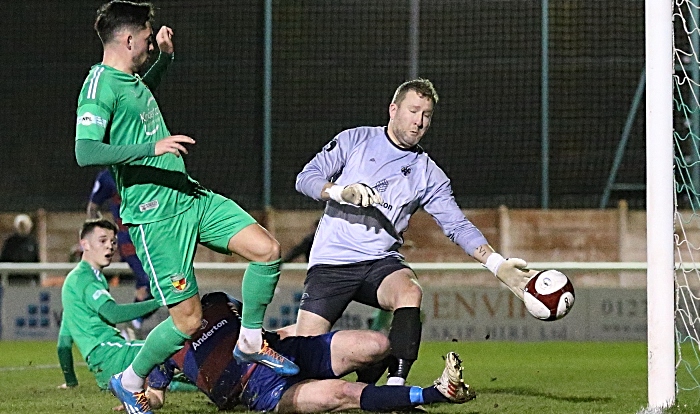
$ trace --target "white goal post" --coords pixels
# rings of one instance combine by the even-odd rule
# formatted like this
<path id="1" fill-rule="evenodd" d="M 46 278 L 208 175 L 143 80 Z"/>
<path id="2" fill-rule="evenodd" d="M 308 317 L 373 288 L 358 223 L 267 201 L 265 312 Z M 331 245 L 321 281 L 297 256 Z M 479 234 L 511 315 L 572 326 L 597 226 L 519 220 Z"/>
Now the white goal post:
<path id="1" fill-rule="evenodd" d="M 646 0 L 645 7 L 646 93 L 646 121 L 647 215 L 647 307 L 648 355 L 648 403 L 650 409 L 660 409 L 674 405 L 676 396 L 675 371 L 675 357 L 674 248 L 674 193 L 673 79 L 674 71 L 673 46 L 673 22 L 674 4 L 672 0 Z"/>

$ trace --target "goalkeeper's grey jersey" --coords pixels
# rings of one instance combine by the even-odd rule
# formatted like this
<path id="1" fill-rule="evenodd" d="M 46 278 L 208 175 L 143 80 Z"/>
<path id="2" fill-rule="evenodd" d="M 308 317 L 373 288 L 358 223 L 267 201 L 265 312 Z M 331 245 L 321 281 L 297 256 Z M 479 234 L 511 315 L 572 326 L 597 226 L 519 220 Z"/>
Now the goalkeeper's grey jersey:
<path id="1" fill-rule="evenodd" d="M 330 181 L 343 186 L 358 183 L 364 183 L 376 189 L 382 196 L 385 204 L 365 208 L 328 201 L 316 232 L 309 260 L 309 267 L 318 264 L 346 264 L 378 259 L 390 256 L 402 257 L 398 251 L 403 242 L 402 234 L 407 228 L 411 215 L 420 207 L 433 216 L 447 237 L 464 249 L 471 256 L 477 247 L 487 243 L 482 233 L 464 216 L 453 197 L 450 181 L 444 173 L 419 146 L 409 149 L 401 149 L 390 140 L 385 127 L 359 127 L 341 132 L 318 153 L 297 176 L 296 190 L 319 201 L 323 186 Z"/>

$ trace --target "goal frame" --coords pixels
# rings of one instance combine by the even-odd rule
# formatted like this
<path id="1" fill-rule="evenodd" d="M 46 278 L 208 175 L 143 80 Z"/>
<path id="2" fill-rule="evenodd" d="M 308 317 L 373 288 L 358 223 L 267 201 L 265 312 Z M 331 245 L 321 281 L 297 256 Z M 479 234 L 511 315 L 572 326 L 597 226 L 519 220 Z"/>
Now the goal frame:
<path id="1" fill-rule="evenodd" d="M 674 405 L 676 397 L 675 370 L 675 334 L 674 231 L 674 196 L 673 95 L 673 16 L 674 4 L 672 0 L 645 0 L 646 110 L 646 176 L 647 234 L 647 262 L 648 400 L 649 408 L 661 409 Z"/>

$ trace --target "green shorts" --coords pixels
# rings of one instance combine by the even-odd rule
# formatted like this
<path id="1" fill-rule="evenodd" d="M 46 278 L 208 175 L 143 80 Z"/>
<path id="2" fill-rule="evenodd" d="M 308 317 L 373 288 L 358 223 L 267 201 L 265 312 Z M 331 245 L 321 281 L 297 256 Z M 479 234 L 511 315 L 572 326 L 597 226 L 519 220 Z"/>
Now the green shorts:
<path id="1" fill-rule="evenodd" d="M 256 223 L 255 219 L 233 201 L 225 197 L 207 190 L 204 194 L 196 199 L 192 207 L 179 215 L 155 222 L 129 227 L 129 232 L 139 258 L 151 282 L 151 294 L 164 306 L 176 304 L 197 294 L 198 289 L 194 273 L 193 262 L 198 242 L 215 251 L 225 254 L 232 254 L 228 249 L 228 241 L 244 228 Z"/>
<path id="2" fill-rule="evenodd" d="M 98 385 L 101 389 L 107 390 L 110 377 L 123 371 L 132 363 L 137 354 L 142 348 L 145 341 L 141 340 L 121 342 L 105 342 L 90 352 L 87 358 L 88 367 L 95 377 Z"/>

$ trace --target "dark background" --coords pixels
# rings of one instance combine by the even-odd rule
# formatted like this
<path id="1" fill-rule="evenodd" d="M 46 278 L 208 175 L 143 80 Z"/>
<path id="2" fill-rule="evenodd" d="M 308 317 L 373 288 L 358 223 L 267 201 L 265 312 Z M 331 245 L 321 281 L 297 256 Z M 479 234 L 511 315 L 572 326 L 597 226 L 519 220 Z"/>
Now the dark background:
<path id="1" fill-rule="evenodd" d="M 422 1 L 420 12 L 420 76 L 433 80 L 440 97 L 432 127 L 422 144 L 450 177 L 457 200 L 464 208 L 489 208 L 504 204 L 512 208 L 540 208 L 541 195 L 541 3 L 537 1 Z M 319 205 L 294 191 L 295 176 L 306 162 L 333 136 L 347 127 L 386 124 L 388 107 L 395 88 L 409 76 L 409 0 L 307 0 L 275 0 L 273 4 L 272 207 L 280 209 L 315 208 Z M 101 1 L 31 1 L 3 3 L 4 24 L 0 24 L 3 77 L 0 88 L 0 210 L 83 210 L 98 168 L 78 168 L 73 156 L 77 95 L 91 65 L 101 61 L 101 45 L 91 26 Z M 163 23 L 173 28 L 176 58 L 156 96 L 171 132 L 193 136 L 198 141 L 186 158 L 189 173 L 205 185 L 236 200 L 246 209 L 262 208 L 264 1 L 159 1 L 155 29 Z M 550 0 L 550 113 L 550 208 L 598 208 L 644 62 L 644 2 L 619 2 Z M 640 184 L 645 182 L 644 106 L 642 101 L 616 182 Z M 644 208 L 644 191 L 613 192 L 610 207 L 620 198 L 628 199 L 631 208 Z"/>

